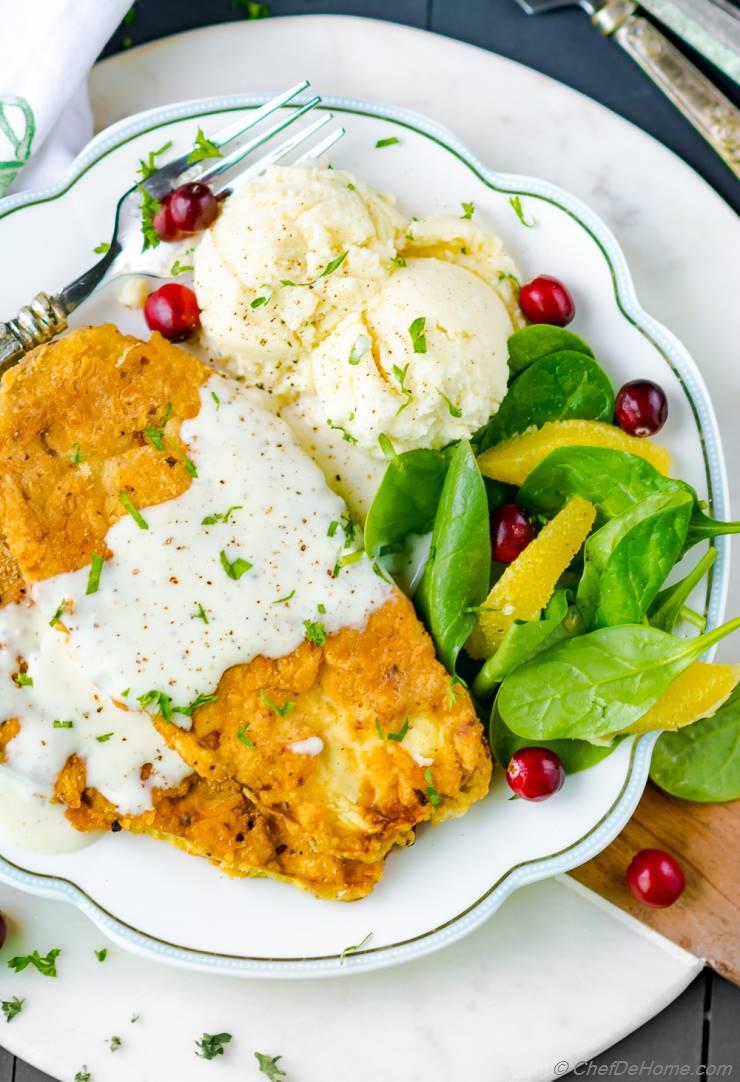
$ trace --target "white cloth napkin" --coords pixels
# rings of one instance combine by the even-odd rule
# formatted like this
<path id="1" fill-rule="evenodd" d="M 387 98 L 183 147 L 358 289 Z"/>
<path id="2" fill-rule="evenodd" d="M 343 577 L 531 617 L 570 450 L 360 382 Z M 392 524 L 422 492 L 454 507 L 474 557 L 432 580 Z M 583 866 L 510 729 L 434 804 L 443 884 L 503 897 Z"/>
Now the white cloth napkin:
<path id="1" fill-rule="evenodd" d="M 93 135 L 93 123 L 87 88 L 87 73 L 130 5 L 132 0 L 0 0 L 0 194 L 48 185 L 62 178 L 73 159 Z"/>

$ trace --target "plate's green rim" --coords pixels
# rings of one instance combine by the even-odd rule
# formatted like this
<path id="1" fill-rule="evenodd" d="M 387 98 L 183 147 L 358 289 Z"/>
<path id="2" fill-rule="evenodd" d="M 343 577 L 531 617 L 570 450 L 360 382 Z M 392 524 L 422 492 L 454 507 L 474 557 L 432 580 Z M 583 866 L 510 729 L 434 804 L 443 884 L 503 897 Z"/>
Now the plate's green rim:
<path id="1" fill-rule="evenodd" d="M 610 809 L 578 840 L 557 853 L 515 864 L 464 910 L 433 929 L 400 942 L 347 954 L 278 958 L 233 955 L 177 945 L 138 929 L 115 916 L 70 879 L 28 870 L 0 855 L 0 878 L 38 894 L 61 898 L 76 905 L 112 938 L 140 953 L 199 970 L 273 977 L 331 975 L 363 971 L 419 957 L 466 934 L 498 908 L 505 898 L 520 886 L 575 868 L 602 850 L 624 826 L 637 803 L 647 780 L 651 753 L 659 733 L 647 733 L 633 741 L 626 779 Z M 701 443 L 710 512 L 717 517 L 727 517 L 727 481 L 717 424 L 707 391 L 693 361 L 680 343 L 640 307 L 622 250 L 605 224 L 579 200 L 548 182 L 529 177 L 490 172 L 452 134 L 421 117 L 376 103 L 340 98 L 325 98 L 320 108 L 390 122 L 433 141 L 461 161 L 487 187 L 500 193 L 540 199 L 562 210 L 588 233 L 607 261 L 617 308 L 628 322 L 647 338 L 671 369 L 689 403 Z M 94 139 L 76 160 L 67 179 L 51 188 L 0 199 L 0 222 L 17 211 L 61 198 L 95 165 L 119 147 L 144 134 L 184 120 L 255 107 L 267 101 L 267 95 L 238 95 L 183 103 L 143 113 L 114 125 Z M 724 537 L 714 542 L 719 554 L 708 578 L 705 609 L 709 628 L 720 622 L 727 588 L 728 550 Z"/>

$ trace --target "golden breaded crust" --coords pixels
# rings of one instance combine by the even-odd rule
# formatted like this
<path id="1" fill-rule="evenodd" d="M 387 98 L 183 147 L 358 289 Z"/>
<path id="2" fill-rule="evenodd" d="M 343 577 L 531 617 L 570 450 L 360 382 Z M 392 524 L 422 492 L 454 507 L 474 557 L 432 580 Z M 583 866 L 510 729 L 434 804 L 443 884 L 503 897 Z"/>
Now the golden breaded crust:
<path id="1" fill-rule="evenodd" d="M 83 831 L 110 830 L 115 824 L 128 831 L 166 841 L 191 854 L 205 858 L 231 876 L 275 879 L 292 883 L 322 898 L 349 901 L 366 896 L 383 874 L 382 862 L 372 864 L 339 860 L 326 854 L 312 852 L 298 830 L 279 818 L 263 814 L 234 784 L 214 787 L 195 775 L 186 778 L 177 789 L 165 792 L 154 790 L 152 809 L 138 816 L 123 815 L 97 791 L 85 786 L 85 763 L 72 756 L 57 780 L 56 798 L 67 806 L 67 817 L 76 828 Z"/>
<path id="2" fill-rule="evenodd" d="M 202 362 L 154 333 L 148 344 L 121 334 L 111 325 L 82 329 L 32 351 L 21 364 L 8 370 L 0 383 L 0 517 L 7 547 L 28 583 L 88 565 L 94 552 L 104 555 L 103 540 L 110 526 L 125 512 L 117 497 L 126 491 L 136 506 L 152 505 L 177 496 L 187 488 L 191 480 L 182 465 L 186 451 L 178 436 L 181 420 L 195 416 L 200 409 L 199 388 L 211 372 Z M 170 403 L 172 412 L 165 429 L 166 452 L 159 451 L 145 435 L 146 430 L 158 427 Z"/>
<path id="3" fill-rule="evenodd" d="M 318 849 L 348 858 L 375 861 L 394 845 L 410 844 L 416 825 L 427 820 L 436 823 L 463 812 L 488 791 L 492 764 L 487 744 L 467 692 L 450 681 L 408 599 L 399 594 L 371 616 L 364 631 L 345 629 L 329 637 L 323 648 L 304 643 L 296 652 L 278 660 L 261 657 L 226 671 L 217 688 L 217 701 L 195 711 L 191 732 L 159 720 L 155 722 L 163 738 L 202 776 L 220 783 L 234 777 L 260 805 L 299 825 Z M 324 748 L 317 756 L 291 751 L 292 744 L 319 736 Z M 271 704 L 283 708 L 288 701 L 296 705 L 282 716 Z M 385 739 L 387 733 L 400 734 L 408 726 L 402 740 Z M 243 740 L 245 728 L 251 748 Z"/>

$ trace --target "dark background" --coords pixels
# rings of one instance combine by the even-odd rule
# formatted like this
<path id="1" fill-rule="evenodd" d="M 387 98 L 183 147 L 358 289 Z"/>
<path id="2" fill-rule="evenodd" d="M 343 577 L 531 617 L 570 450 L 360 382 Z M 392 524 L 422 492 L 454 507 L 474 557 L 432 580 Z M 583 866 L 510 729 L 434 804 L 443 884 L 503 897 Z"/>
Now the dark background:
<path id="1" fill-rule="evenodd" d="M 512 0 L 274 0 L 268 5 L 271 15 L 320 14 L 360 15 L 405 23 L 469 42 L 531 66 L 579 90 L 607 106 L 659 139 L 706 179 L 736 211 L 740 211 L 740 186 L 732 173 L 619 46 L 599 36 L 583 11 L 575 8 L 528 19 Z M 667 1010 L 592 1062 L 596 1065 L 612 1065 L 612 1077 L 666 1077 L 662 1065 L 685 1065 L 696 1078 L 701 1064 L 711 1068 L 730 1064 L 734 1069 L 714 1076 L 728 1078 L 740 1072 L 740 991 L 707 969 Z M 104 56 L 183 30 L 253 16 L 263 6 L 243 0 L 138 0 L 103 52 Z M 0 1050 L 0 1082 L 46 1082 L 47 1077 Z M 684 47 L 694 61 L 740 106 L 739 89 Z M 592 1068 L 565 1078 L 597 1077 Z M 393 1077 L 390 1064 L 388 1082 L 404 1082 Z M 486 1070 L 481 1064 L 480 1080 L 485 1082 Z"/>

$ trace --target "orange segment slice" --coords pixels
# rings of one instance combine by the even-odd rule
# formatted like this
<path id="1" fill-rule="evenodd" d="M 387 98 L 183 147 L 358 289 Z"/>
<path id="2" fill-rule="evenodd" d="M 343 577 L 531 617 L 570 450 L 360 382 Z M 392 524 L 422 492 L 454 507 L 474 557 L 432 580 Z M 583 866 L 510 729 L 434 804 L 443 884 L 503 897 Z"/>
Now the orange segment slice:
<path id="1" fill-rule="evenodd" d="M 740 680 L 740 666 L 731 664 L 715 664 L 695 662 L 680 674 L 670 685 L 649 711 L 631 725 L 626 731 L 630 733 L 643 733 L 654 730 L 677 730 L 703 718 L 712 716 L 727 699 Z"/>
<path id="2" fill-rule="evenodd" d="M 490 657 L 498 647 L 504 635 L 515 620 L 534 620 L 549 602 L 558 580 L 580 548 L 594 523 L 596 512 L 592 504 L 580 496 L 571 499 L 507 568 L 492 589 L 483 605 L 483 610 L 480 614 L 478 623 L 466 645 L 467 651 L 474 657 Z"/>
<path id="3" fill-rule="evenodd" d="M 628 435 L 616 426 L 601 422 L 578 420 L 567 420 L 556 422 L 548 422 L 539 429 L 532 429 L 506 440 L 482 453 L 478 458 L 479 467 L 484 475 L 499 481 L 521 485 L 532 470 L 551 452 L 561 447 L 574 446 L 597 447 L 625 451 L 645 459 L 661 473 L 668 474 L 671 462 L 669 451 L 657 444 Z"/>

